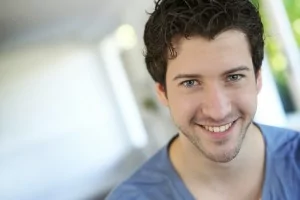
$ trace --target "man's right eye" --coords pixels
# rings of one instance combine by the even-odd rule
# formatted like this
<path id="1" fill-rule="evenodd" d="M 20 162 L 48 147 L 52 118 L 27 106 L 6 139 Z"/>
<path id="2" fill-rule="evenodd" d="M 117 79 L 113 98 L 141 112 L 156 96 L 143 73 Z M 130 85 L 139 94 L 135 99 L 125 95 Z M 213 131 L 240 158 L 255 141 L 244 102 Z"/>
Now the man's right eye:
<path id="1" fill-rule="evenodd" d="M 193 87 L 197 85 L 199 85 L 198 81 L 194 80 L 186 80 L 188 81 L 184 81 L 180 84 L 187 88 L 189 88 Z"/>

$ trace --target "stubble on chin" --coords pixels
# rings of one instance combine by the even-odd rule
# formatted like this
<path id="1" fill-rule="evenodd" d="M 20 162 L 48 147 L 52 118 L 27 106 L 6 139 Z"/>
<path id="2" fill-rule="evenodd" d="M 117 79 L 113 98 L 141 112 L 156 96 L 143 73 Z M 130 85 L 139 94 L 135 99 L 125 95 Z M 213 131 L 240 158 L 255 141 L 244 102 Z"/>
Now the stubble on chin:
<path id="1" fill-rule="evenodd" d="M 205 157 L 210 160 L 214 162 L 225 163 L 229 162 L 236 158 L 240 151 L 244 140 L 246 136 L 247 131 L 252 123 L 252 121 L 251 121 L 243 127 L 241 128 L 239 136 L 235 145 L 233 149 L 227 152 L 222 152 L 218 155 L 212 153 L 207 150 L 205 150 L 204 145 L 203 145 L 201 140 L 195 133 L 187 131 L 183 127 L 177 126 L 180 131 L 180 133 L 184 135 L 195 148 L 199 151 L 200 155 Z M 224 141 L 220 141 L 217 145 L 223 145 L 227 142 L 225 139 Z"/>

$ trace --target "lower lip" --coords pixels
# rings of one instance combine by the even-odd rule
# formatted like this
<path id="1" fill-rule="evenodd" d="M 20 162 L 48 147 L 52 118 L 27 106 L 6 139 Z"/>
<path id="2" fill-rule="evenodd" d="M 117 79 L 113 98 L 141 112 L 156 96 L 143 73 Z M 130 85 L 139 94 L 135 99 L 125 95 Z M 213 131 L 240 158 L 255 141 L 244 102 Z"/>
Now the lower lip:
<path id="1" fill-rule="evenodd" d="M 234 121 L 231 126 L 230 128 L 223 132 L 213 132 L 209 131 L 202 127 L 208 135 L 212 138 L 217 140 L 224 139 L 230 135 L 231 132 L 232 134 L 232 129 L 234 128 L 236 121 Z"/>

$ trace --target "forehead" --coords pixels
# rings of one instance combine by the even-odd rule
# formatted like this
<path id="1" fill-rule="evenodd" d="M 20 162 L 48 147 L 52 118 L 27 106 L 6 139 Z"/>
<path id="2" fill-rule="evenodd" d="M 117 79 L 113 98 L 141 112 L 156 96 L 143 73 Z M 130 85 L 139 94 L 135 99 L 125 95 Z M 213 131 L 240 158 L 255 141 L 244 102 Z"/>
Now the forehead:
<path id="1" fill-rule="evenodd" d="M 230 30 L 222 33 L 217 36 L 213 39 L 209 40 L 200 36 L 194 36 L 187 39 L 185 38 L 181 38 L 173 41 L 174 47 L 177 53 L 177 57 L 168 61 L 168 67 L 167 74 L 172 72 L 177 73 L 179 71 L 183 72 L 187 71 L 191 71 L 194 73 L 205 73 L 206 71 L 211 72 L 214 68 L 214 72 L 219 71 L 223 71 L 239 66 L 247 66 L 252 69 L 252 60 L 249 46 L 247 38 L 245 34 L 239 31 L 234 30 Z"/>

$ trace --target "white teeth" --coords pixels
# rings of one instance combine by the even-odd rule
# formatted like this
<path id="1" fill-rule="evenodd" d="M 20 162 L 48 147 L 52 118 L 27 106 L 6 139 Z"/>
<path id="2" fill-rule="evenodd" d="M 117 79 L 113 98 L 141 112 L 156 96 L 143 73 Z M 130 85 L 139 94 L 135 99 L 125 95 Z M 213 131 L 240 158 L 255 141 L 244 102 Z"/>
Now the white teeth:
<path id="1" fill-rule="evenodd" d="M 230 124 L 227 124 L 226 126 L 226 130 L 231 126 L 231 122 Z"/>
<path id="2" fill-rule="evenodd" d="M 220 131 L 219 127 L 214 127 L 214 132 L 220 132 L 219 129 Z"/>
<path id="3" fill-rule="evenodd" d="M 225 126 L 221 126 L 220 128 L 220 132 L 224 132 L 226 129 L 226 124 Z"/>
<path id="4" fill-rule="evenodd" d="M 232 123 L 227 124 L 222 126 L 204 126 L 205 129 L 211 132 L 223 132 L 227 130 L 231 127 Z"/>

